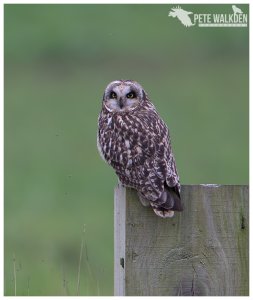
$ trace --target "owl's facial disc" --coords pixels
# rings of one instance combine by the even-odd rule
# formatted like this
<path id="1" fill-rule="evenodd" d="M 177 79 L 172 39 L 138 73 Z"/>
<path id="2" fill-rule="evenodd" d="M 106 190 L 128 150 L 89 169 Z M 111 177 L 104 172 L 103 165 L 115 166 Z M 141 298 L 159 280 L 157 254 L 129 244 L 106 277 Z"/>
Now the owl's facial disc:
<path id="1" fill-rule="evenodd" d="M 138 89 L 132 84 L 128 84 L 130 83 L 116 81 L 115 84 L 109 85 L 107 89 L 106 90 L 104 98 L 104 104 L 107 110 L 111 111 L 112 112 L 127 112 L 132 110 L 136 108 L 139 104 L 141 100 L 141 95 L 142 95 Z"/>

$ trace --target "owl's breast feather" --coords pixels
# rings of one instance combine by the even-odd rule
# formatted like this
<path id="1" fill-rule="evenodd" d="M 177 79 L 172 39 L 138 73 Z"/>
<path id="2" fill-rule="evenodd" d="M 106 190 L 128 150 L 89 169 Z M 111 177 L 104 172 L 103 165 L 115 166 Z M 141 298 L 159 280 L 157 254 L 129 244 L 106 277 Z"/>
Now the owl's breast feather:
<path id="1" fill-rule="evenodd" d="M 155 111 L 149 112 L 144 111 L 140 112 L 136 112 L 131 114 L 113 114 L 107 112 L 101 115 L 100 120 L 99 140 L 98 145 L 102 158 L 115 168 L 121 167 L 126 168 L 130 168 L 142 165 L 148 160 L 153 159 L 158 155 L 164 156 L 159 150 L 164 147 L 162 144 L 168 137 L 167 129 Z"/>

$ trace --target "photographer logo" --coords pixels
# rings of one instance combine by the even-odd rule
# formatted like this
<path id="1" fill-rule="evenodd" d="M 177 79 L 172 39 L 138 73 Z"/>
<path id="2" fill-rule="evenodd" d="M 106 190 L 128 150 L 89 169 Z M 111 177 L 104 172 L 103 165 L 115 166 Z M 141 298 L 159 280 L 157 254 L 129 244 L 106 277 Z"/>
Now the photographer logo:
<path id="1" fill-rule="evenodd" d="M 231 8 L 231 13 L 223 14 L 216 13 L 210 14 L 197 14 L 190 11 L 186 11 L 179 6 L 173 8 L 169 11 L 168 16 L 171 17 L 176 18 L 186 27 L 196 26 L 201 27 L 248 27 L 248 15 L 244 13 L 240 8 L 233 4 Z"/>

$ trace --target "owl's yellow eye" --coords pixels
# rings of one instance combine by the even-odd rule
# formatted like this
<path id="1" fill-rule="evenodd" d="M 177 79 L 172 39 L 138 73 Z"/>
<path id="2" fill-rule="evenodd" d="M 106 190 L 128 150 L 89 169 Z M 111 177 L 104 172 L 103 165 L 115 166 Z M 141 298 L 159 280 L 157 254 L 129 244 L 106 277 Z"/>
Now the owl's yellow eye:
<path id="1" fill-rule="evenodd" d="M 115 99 L 117 98 L 117 94 L 115 92 L 111 92 L 110 94 L 110 98 Z"/>
<path id="2" fill-rule="evenodd" d="M 127 94 L 126 97 L 131 99 L 136 97 L 136 94 L 133 92 L 131 92 Z"/>

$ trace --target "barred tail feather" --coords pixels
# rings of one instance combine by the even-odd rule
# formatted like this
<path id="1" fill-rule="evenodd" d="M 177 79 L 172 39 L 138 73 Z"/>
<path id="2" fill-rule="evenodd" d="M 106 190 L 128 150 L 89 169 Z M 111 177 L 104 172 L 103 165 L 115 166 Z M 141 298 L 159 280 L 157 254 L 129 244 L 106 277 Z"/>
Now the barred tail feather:
<path id="1" fill-rule="evenodd" d="M 166 185 L 164 191 L 162 194 L 160 198 L 153 202 L 152 201 L 150 202 L 151 206 L 156 214 L 161 217 L 163 218 L 172 217 L 174 216 L 174 211 L 181 211 L 183 210 L 183 206 L 180 197 L 180 195 L 177 189 L 173 187 L 172 188 L 167 186 Z"/>

